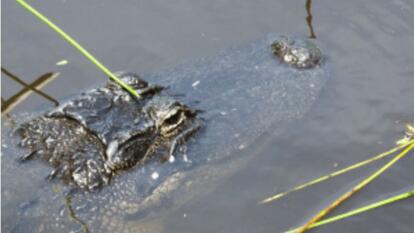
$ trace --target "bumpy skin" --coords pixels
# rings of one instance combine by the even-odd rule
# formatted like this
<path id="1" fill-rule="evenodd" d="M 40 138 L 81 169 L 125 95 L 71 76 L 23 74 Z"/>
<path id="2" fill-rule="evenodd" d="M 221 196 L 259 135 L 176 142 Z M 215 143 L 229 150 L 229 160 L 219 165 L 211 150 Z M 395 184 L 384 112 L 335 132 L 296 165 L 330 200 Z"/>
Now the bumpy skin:
<path id="1" fill-rule="evenodd" d="M 141 95 L 140 99 L 135 99 L 113 82 L 109 81 L 106 86 L 83 93 L 77 98 L 69 101 L 40 117 L 34 119 L 21 125 L 18 131 L 23 139 L 21 145 L 31 151 L 22 160 L 38 157 L 55 167 L 49 178 L 59 177 L 67 183 L 71 183 L 89 190 L 96 190 L 109 183 L 114 172 L 126 169 L 143 162 L 160 148 L 166 149 L 167 155 L 171 156 L 178 145 L 183 142 L 202 125 L 196 118 L 196 112 L 169 96 L 162 93 L 162 88 L 158 86 L 152 86 L 133 74 L 125 73 L 120 75 L 122 80 L 132 86 Z"/>
<path id="2" fill-rule="evenodd" d="M 305 40 L 295 41 L 294 39 L 284 36 L 283 35 L 280 39 L 275 41 L 271 46 L 273 54 L 279 58 L 282 61 L 298 68 L 312 68 L 319 64 L 321 60 L 322 56 L 321 50 L 317 46 L 313 41 L 309 40 Z"/>

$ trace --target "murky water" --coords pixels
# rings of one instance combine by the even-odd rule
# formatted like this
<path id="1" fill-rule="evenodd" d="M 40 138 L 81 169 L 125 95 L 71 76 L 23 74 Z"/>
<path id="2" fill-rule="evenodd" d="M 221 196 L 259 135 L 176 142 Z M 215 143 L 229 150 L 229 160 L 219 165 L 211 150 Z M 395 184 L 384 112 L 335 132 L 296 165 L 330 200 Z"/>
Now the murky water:
<path id="1" fill-rule="evenodd" d="M 250 150 L 254 157 L 247 166 L 222 182 L 216 189 L 191 201 L 157 224 L 162 225 L 165 232 L 279 232 L 302 223 L 318 210 L 379 166 L 380 162 L 339 178 L 291 195 L 268 205 L 255 205 L 260 199 L 336 169 L 334 165 L 345 166 L 391 148 L 395 140 L 400 138 L 405 122 L 414 121 L 414 69 L 412 65 L 414 58 L 414 3 L 409 0 L 397 0 L 335 1 L 313 1 L 311 10 L 314 34 L 329 52 L 334 69 L 324 91 L 309 113 L 281 136 L 272 136 L 272 131 Z M 304 1 L 213 1 L 148 1 L 132 2 L 94 1 L 87 4 L 83 1 L 48 1 L 36 2 L 35 6 L 68 32 L 113 70 L 128 70 L 146 73 L 193 58 L 212 55 L 224 48 L 245 43 L 255 38 L 259 38 L 270 32 L 303 36 L 311 35 Z M 2 66 L 29 83 L 48 71 L 59 71 L 61 75 L 41 90 L 58 99 L 62 99 L 90 86 L 103 82 L 103 75 L 64 41 L 11 0 L 2 3 Z M 414 209 L 412 198 L 315 230 L 315 232 L 412 232 L 414 228 L 412 220 Z M 412 153 L 334 212 L 340 213 L 413 187 L 414 177 L 411 171 L 414 164 L 414 154 Z M 13 110 L 12 114 L 33 111 L 52 104 L 37 95 L 33 95 Z M 2 75 L 2 97 L 7 99 L 22 87 Z M 63 59 L 69 60 L 69 65 L 56 67 L 55 63 Z M 2 204 L 2 213 L 8 212 Z"/>

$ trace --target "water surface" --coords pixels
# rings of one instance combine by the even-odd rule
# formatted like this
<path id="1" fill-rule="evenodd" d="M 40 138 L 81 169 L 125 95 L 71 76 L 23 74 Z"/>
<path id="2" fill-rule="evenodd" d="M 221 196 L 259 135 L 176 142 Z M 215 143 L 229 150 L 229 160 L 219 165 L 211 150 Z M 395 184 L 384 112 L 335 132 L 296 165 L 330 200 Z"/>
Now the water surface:
<path id="1" fill-rule="evenodd" d="M 257 206 L 256 202 L 263 198 L 333 170 L 335 165 L 345 166 L 391 148 L 404 129 L 404 123 L 414 121 L 414 69 L 412 65 L 414 58 L 414 3 L 409 0 L 397 0 L 335 1 L 321 0 L 313 2 L 311 10 L 314 35 L 327 49 L 334 68 L 330 79 L 319 99 L 308 114 L 281 136 L 272 136 L 272 130 L 257 143 L 257 148 L 250 148 L 255 157 L 248 165 L 226 180 L 216 189 L 188 203 L 160 223 L 165 232 L 279 232 L 302 223 L 323 206 L 378 167 L 380 163 L 373 165 L 267 205 Z M 129 70 L 147 73 L 191 59 L 215 54 L 224 48 L 242 44 L 270 33 L 311 36 L 304 1 L 279 0 L 242 1 L 145 1 L 129 2 L 95 1 L 86 3 L 79 1 L 50 1 L 34 2 L 35 6 L 68 32 L 113 70 Z M 48 71 L 60 71 L 61 75 L 41 90 L 58 99 L 63 99 L 86 88 L 103 82 L 103 75 L 71 47 L 11 0 L 2 3 L 2 65 L 29 83 Z M 314 230 L 316 232 L 412 232 L 414 204 L 410 199 Z M 411 170 L 414 164 L 414 154 L 412 153 L 334 212 L 339 213 L 413 187 L 414 179 Z M 30 112 L 53 105 L 39 96 L 34 95 L 16 107 L 11 114 Z M 2 75 L 2 97 L 6 99 L 22 88 Z M 56 67 L 55 63 L 66 58 L 70 64 Z M 2 212 L 8 211 L 2 204 Z"/>

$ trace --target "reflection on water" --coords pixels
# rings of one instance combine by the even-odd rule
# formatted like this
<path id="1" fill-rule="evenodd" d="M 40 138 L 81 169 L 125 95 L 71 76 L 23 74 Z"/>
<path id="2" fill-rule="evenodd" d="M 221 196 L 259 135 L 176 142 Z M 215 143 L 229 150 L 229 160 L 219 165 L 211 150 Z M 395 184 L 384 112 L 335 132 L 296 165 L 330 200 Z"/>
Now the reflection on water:
<path id="1" fill-rule="evenodd" d="M 313 28 L 312 21 L 313 18 L 311 10 L 312 4 L 312 0 L 306 0 L 305 6 L 307 14 L 307 15 L 306 19 L 309 30 L 309 38 L 316 38 L 316 36 Z"/>
<path id="2" fill-rule="evenodd" d="M 1 72 L 11 79 L 24 87 L 23 89 L 22 89 L 12 96 L 5 100 L 4 100 L 2 96 L 1 114 L 9 117 L 11 116 L 7 114 L 16 106 L 24 100 L 33 92 L 38 94 L 51 102 L 56 106 L 60 105 L 57 100 L 43 92 L 38 89 L 40 89 L 59 76 L 59 73 L 49 72 L 44 74 L 39 77 L 33 82 L 29 84 L 25 82 L 21 79 L 5 68 L 1 66 Z"/>

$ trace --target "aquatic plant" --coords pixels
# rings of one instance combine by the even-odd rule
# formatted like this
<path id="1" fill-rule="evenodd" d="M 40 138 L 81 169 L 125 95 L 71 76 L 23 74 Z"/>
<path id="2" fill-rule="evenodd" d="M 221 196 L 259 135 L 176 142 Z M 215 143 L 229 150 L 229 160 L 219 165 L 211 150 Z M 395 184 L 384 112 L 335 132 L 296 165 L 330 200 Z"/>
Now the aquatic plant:
<path id="1" fill-rule="evenodd" d="M 34 15 L 62 37 L 64 39 L 72 45 L 90 61 L 95 65 L 102 71 L 121 86 L 125 89 L 132 95 L 136 97 L 140 97 L 140 95 L 130 86 L 124 82 L 115 75 L 105 66 L 99 61 L 82 46 L 75 40 L 71 37 L 55 24 L 42 14 L 23 0 L 15 0 L 27 10 Z"/>
<path id="2" fill-rule="evenodd" d="M 298 191 L 316 184 L 327 180 L 355 169 L 366 165 L 400 151 L 394 158 L 380 168 L 344 194 L 342 195 L 329 205 L 318 213 L 305 224 L 303 226 L 284 232 L 287 233 L 294 233 L 292 232 L 302 233 L 309 229 L 327 224 L 365 212 L 400 200 L 408 198 L 414 195 L 414 189 L 403 193 L 371 204 L 324 220 L 320 220 L 326 215 L 357 192 L 361 190 L 391 167 L 398 161 L 414 149 L 414 127 L 408 123 L 405 128 L 407 128 L 403 138 L 396 142 L 397 146 L 387 151 L 373 157 L 326 175 L 320 177 L 300 185 L 294 188 L 267 198 L 258 203 L 263 204 L 271 202 L 281 198 L 293 192 Z"/>

